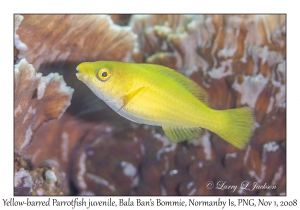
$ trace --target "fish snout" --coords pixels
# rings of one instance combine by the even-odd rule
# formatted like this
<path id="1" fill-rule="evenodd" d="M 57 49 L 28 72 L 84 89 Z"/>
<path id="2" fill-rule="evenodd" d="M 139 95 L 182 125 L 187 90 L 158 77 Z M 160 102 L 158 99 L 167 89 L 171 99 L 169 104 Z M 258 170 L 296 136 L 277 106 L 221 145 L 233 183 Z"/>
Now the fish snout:
<path id="1" fill-rule="evenodd" d="M 76 74 L 77 78 L 82 81 L 85 79 L 86 75 L 85 68 L 86 70 L 85 65 L 86 64 L 82 63 L 80 64 L 76 67 L 76 69 L 78 72 Z"/>
<path id="2" fill-rule="evenodd" d="M 86 76 L 85 77 L 84 73 L 82 73 L 78 72 L 77 74 L 76 72 L 76 76 L 79 80 L 84 81 Z"/>

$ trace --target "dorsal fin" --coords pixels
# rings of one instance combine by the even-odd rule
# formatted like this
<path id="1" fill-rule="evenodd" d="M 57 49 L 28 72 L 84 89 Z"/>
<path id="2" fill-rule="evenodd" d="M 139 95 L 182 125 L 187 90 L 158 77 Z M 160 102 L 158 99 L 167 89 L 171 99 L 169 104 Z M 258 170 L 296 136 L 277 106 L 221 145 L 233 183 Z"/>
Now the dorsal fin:
<path id="1" fill-rule="evenodd" d="M 207 105 L 209 105 L 208 100 L 208 96 L 205 90 L 196 83 L 193 81 L 189 79 L 180 73 L 174 70 L 167 67 L 162 66 L 158 65 L 154 65 L 157 67 L 156 70 L 165 75 L 175 80 L 201 101 Z M 153 65 L 155 64 L 151 64 L 153 69 Z M 148 64 L 143 64 L 146 65 Z"/>

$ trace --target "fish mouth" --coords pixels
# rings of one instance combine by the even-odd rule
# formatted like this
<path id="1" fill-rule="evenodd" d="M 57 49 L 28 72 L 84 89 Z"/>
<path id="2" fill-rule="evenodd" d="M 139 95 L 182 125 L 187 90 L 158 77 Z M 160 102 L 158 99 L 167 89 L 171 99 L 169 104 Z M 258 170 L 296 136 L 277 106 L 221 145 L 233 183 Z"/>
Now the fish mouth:
<path id="1" fill-rule="evenodd" d="M 84 77 L 84 74 L 81 72 L 80 71 L 77 67 L 76 69 L 78 72 L 77 71 L 76 76 L 79 80 L 83 81 Z"/>
<path id="2" fill-rule="evenodd" d="M 76 73 L 76 77 L 80 80 L 82 79 L 82 74 L 78 73 Z"/>

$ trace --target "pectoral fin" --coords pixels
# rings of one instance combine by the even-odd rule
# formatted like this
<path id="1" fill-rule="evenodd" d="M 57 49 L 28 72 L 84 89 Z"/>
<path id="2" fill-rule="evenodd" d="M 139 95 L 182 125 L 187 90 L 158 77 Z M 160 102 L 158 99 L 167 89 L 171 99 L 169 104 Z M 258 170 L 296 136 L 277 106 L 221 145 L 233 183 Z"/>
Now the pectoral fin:
<path id="1" fill-rule="evenodd" d="M 149 89 L 146 87 L 141 87 L 123 96 L 123 106 L 118 110 L 120 110 L 125 107 L 127 107 L 127 108 L 135 102 L 133 101 L 135 101 L 140 97 L 141 97 L 143 93 Z"/>
<path id="2" fill-rule="evenodd" d="M 174 142 L 181 142 L 183 141 L 192 139 L 199 136 L 201 133 L 201 128 L 197 127 L 170 127 L 164 126 L 162 127 L 167 137 Z"/>

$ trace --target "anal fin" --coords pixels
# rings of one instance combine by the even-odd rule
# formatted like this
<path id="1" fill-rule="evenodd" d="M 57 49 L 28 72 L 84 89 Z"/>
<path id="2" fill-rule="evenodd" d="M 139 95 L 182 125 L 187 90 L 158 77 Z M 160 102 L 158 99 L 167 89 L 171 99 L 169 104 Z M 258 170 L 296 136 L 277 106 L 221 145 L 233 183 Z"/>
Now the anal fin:
<path id="1" fill-rule="evenodd" d="M 162 128 L 169 139 L 174 142 L 180 142 L 198 137 L 201 133 L 202 129 L 198 127 L 173 127 L 163 126 Z"/>

